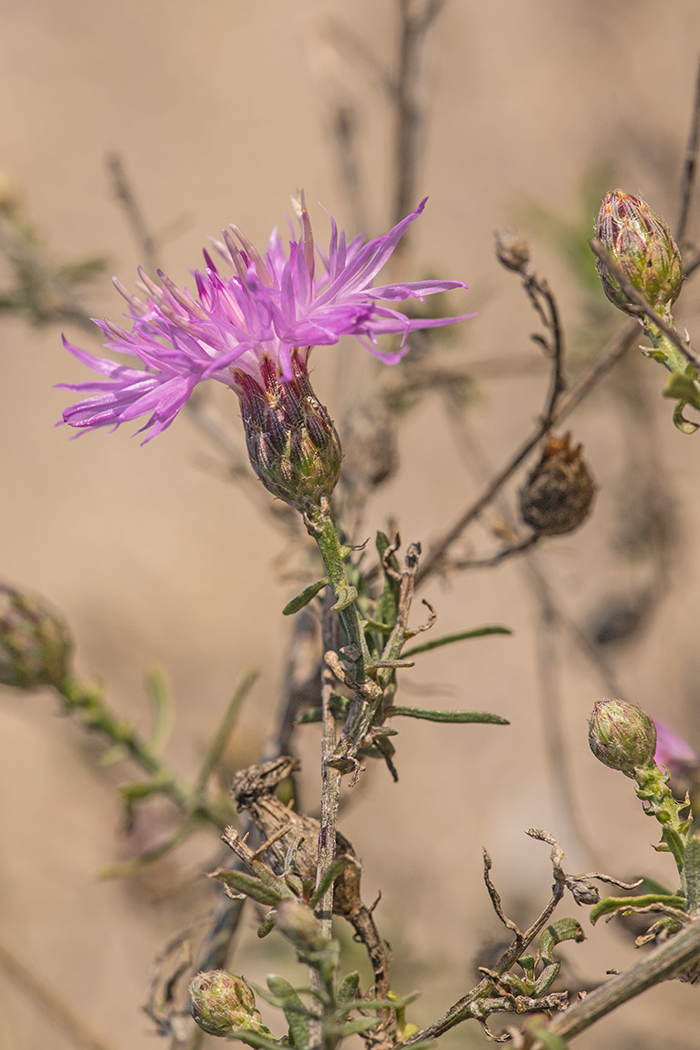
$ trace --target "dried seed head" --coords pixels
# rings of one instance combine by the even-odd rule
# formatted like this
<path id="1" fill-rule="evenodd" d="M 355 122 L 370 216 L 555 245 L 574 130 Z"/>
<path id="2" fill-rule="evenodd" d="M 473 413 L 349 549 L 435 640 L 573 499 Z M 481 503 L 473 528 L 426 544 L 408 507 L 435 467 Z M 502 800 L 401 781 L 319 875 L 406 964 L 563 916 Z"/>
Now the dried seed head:
<path id="1" fill-rule="evenodd" d="M 582 446 L 571 447 L 569 433 L 560 438 L 549 437 L 541 458 L 520 493 L 520 509 L 522 518 L 538 535 L 561 535 L 572 531 L 580 526 L 588 515 L 595 491 L 595 484 L 582 454 Z"/>
<path id="2" fill-rule="evenodd" d="M 46 685 L 60 686 L 68 673 L 72 644 L 68 629 L 63 620 L 37 600 L 7 585 L 0 584 L 0 683 L 27 690 Z"/>
<path id="3" fill-rule="evenodd" d="M 252 1030 L 262 1035 L 271 1036 L 269 1029 L 262 1023 L 260 1014 L 257 1010 L 253 992 L 242 978 L 223 970 L 200 972 L 192 981 L 189 988 L 191 1014 L 199 1027 L 209 1034 L 220 1037 L 229 1035 L 233 1030 L 240 1029 Z"/>
<path id="4" fill-rule="evenodd" d="M 668 227 L 663 220 L 652 211 L 643 199 L 617 190 L 607 194 L 602 204 L 595 227 L 595 233 L 637 291 L 641 293 L 653 309 L 662 316 L 678 296 L 683 282 L 683 272 L 681 255 Z M 599 259 L 596 265 L 606 295 L 614 305 L 623 310 L 635 309 L 617 281 Z"/>
<path id="5" fill-rule="evenodd" d="M 528 266 L 530 258 L 529 246 L 526 240 L 515 233 L 505 230 L 495 232 L 495 248 L 497 256 L 502 265 L 510 270 L 522 273 Z"/>
<path id="6" fill-rule="evenodd" d="M 639 706 L 621 700 L 604 698 L 596 703 L 589 720 L 589 745 L 597 759 L 610 768 L 622 771 L 627 777 L 634 777 L 635 770 L 653 764 L 657 738 L 656 728 L 653 721 Z"/>

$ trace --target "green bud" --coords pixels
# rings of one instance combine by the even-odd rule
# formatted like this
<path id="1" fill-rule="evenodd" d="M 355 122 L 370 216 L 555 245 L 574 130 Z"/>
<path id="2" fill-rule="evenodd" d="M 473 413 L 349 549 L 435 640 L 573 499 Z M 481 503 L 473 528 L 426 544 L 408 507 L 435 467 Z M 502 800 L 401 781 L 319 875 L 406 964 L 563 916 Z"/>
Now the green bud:
<path id="1" fill-rule="evenodd" d="M 248 1029 L 270 1037 L 273 1033 L 262 1023 L 260 1014 L 257 1009 L 253 992 L 242 978 L 223 970 L 200 972 L 192 981 L 189 988 L 190 1004 L 190 1011 L 198 1026 L 209 1034 L 216 1036 L 228 1036 L 233 1030 Z"/>
<path id="2" fill-rule="evenodd" d="M 665 314 L 678 297 L 683 281 L 683 272 L 681 255 L 668 227 L 648 206 L 641 198 L 616 190 L 607 194 L 602 204 L 595 227 L 595 233 L 634 287 L 661 317 Z M 625 311 L 634 306 L 602 262 L 598 260 L 596 266 L 606 295 L 613 304 Z"/>
<path id="3" fill-rule="evenodd" d="M 610 768 L 621 771 L 633 779 L 636 770 L 653 765 L 657 737 L 656 728 L 652 719 L 638 706 L 621 700 L 604 698 L 596 703 L 589 721 L 589 745 L 597 759 Z"/>
<path id="4" fill-rule="evenodd" d="M 0 683 L 27 690 L 46 685 L 60 686 L 65 679 L 68 671 L 72 645 L 68 629 L 64 621 L 39 601 L 5 584 L 0 584 Z"/>
<path id="5" fill-rule="evenodd" d="M 299 949 L 306 952 L 322 951 L 328 942 L 324 937 L 320 924 L 309 907 L 299 901 L 285 901 L 279 905 L 276 911 L 275 926 Z"/>
<path id="6" fill-rule="evenodd" d="M 313 516 L 321 506 L 324 499 L 329 499 L 339 478 L 342 455 L 339 438 L 326 409 L 317 399 L 311 386 L 303 357 L 298 349 L 292 355 L 292 379 L 282 380 L 274 363 L 268 359 L 261 363 L 262 384 L 252 376 L 239 370 L 235 372 L 236 391 L 239 396 L 249 458 L 254 470 L 268 491 L 304 514 Z"/>

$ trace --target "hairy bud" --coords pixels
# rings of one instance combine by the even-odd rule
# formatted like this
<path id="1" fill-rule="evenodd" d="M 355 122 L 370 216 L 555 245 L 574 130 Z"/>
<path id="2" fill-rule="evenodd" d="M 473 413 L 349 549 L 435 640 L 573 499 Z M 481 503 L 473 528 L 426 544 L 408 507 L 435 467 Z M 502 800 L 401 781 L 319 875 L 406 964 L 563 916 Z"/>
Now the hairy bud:
<path id="1" fill-rule="evenodd" d="M 648 206 L 641 198 L 616 190 L 607 194 L 602 204 L 595 227 L 595 233 L 634 287 L 659 315 L 663 315 L 679 295 L 683 280 L 683 273 L 681 255 L 668 227 Z M 598 259 L 597 268 L 606 296 L 620 309 L 627 310 L 633 306 L 615 278 Z"/>
<path id="2" fill-rule="evenodd" d="M 589 721 L 589 745 L 597 759 L 610 768 L 618 770 L 633 778 L 636 770 L 653 764 L 657 738 L 656 728 L 653 721 L 639 706 L 621 700 L 604 698 L 596 703 Z"/>
<path id="3" fill-rule="evenodd" d="M 68 671 L 72 645 L 67 626 L 62 620 L 39 601 L 5 584 L 0 584 L 0 683 L 27 690 L 46 685 L 60 686 L 65 679 Z"/>
<path id="4" fill-rule="evenodd" d="M 227 1036 L 234 1030 L 251 1030 L 263 1035 L 271 1036 L 269 1029 L 262 1023 L 260 1014 L 257 1009 L 253 992 L 242 978 L 223 970 L 200 972 L 192 981 L 189 988 L 190 1004 L 190 1011 L 198 1026 L 209 1034 L 216 1036 Z"/>
<path id="5" fill-rule="evenodd" d="M 569 433 L 562 438 L 550 437 L 546 444 L 540 461 L 530 475 L 520 494 L 520 508 L 522 519 L 540 535 L 561 535 L 572 531 L 580 526 L 588 515 L 595 491 L 595 484 L 582 454 L 582 446 L 571 447 Z"/>
<path id="6" fill-rule="evenodd" d="M 282 380 L 274 363 L 269 359 L 262 362 L 262 385 L 253 377 L 239 370 L 235 372 L 236 390 L 239 396 L 249 458 L 258 477 L 269 491 L 304 514 L 313 515 L 321 505 L 323 498 L 330 498 L 339 477 L 342 454 L 338 436 L 326 409 L 317 399 L 309 381 L 305 363 L 300 353 L 296 351 L 292 356 L 293 379 Z"/>

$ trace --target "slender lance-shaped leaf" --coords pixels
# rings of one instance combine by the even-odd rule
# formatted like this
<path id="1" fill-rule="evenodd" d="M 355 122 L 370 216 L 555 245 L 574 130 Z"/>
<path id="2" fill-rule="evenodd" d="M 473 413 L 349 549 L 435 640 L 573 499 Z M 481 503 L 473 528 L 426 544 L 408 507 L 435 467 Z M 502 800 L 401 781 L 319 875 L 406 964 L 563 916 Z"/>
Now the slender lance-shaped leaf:
<path id="1" fill-rule="evenodd" d="M 226 711 L 223 719 L 212 741 L 199 772 L 195 788 L 195 794 L 203 794 L 210 776 L 219 762 L 234 728 L 242 704 L 247 694 L 259 675 L 259 671 L 251 668 L 243 677 L 238 685 Z"/>
<path id="2" fill-rule="evenodd" d="M 287 603 L 282 612 L 286 616 L 292 615 L 304 608 L 323 588 L 329 584 L 329 577 L 324 578 L 310 585 L 294 598 Z"/>
<path id="3" fill-rule="evenodd" d="M 269 975 L 267 981 L 270 991 L 282 1002 L 282 1006 L 289 1028 L 291 1039 L 297 1050 L 303 1050 L 309 1046 L 309 1011 L 291 984 L 281 976 L 275 975 Z"/>
<path id="4" fill-rule="evenodd" d="M 686 899 L 679 895 L 669 895 L 653 893 L 639 896 L 611 898 L 604 898 L 591 908 L 590 919 L 593 924 L 603 915 L 627 908 L 645 908 L 653 904 L 661 904 L 680 911 L 686 911 Z"/>
<path id="5" fill-rule="evenodd" d="M 348 866 L 354 865 L 357 866 L 355 859 L 347 855 L 337 858 L 324 873 L 317 886 L 309 902 L 311 907 L 315 908 L 322 899 L 326 892 L 329 888 Z"/>
<path id="6" fill-rule="evenodd" d="M 238 1040 L 258 1050 L 282 1050 L 286 1045 L 276 1040 L 269 1038 L 250 1029 L 232 1029 L 228 1034 L 227 1038 L 231 1040 Z"/>
<path id="7" fill-rule="evenodd" d="M 688 842 L 684 855 L 683 882 L 687 896 L 688 910 L 691 915 L 697 915 L 700 911 L 700 839 L 693 837 Z"/>
<path id="8" fill-rule="evenodd" d="M 166 855 L 188 839 L 198 826 L 197 822 L 193 820 L 185 820 L 181 826 L 170 836 L 160 843 L 131 860 L 103 867 L 98 871 L 98 877 L 101 881 L 127 877 L 137 874 Z"/>
<path id="9" fill-rule="evenodd" d="M 272 887 L 264 885 L 257 877 L 232 869 L 220 868 L 209 874 L 209 877 L 217 879 L 236 892 L 245 894 L 260 903 L 270 906 L 274 906 L 280 903 L 285 897 L 284 893 L 275 891 Z"/>
<path id="10" fill-rule="evenodd" d="M 164 670 L 157 665 L 148 670 L 145 676 L 145 690 L 152 711 L 153 721 L 153 727 L 148 745 L 154 754 L 159 754 L 169 738 L 174 722 L 174 706 L 171 690 Z"/>
<path id="11" fill-rule="evenodd" d="M 450 644 L 457 641 L 497 634 L 504 635 L 509 635 L 513 633 L 511 629 L 498 625 L 486 626 L 436 638 L 401 653 L 402 659 L 411 657 L 417 654 Z"/>
<path id="12" fill-rule="evenodd" d="M 401 716 L 445 723 L 479 723 L 509 725 L 509 721 L 499 716 L 486 712 L 452 711 L 446 711 L 394 706 L 389 706 L 386 711 L 387 717 Z"/>
<path id="13" fill-rule="evenodd" d="M 579 922 L 572 918 L 564 918 L 549 925 L 543 932 L 540 938 L 539 945 L 540 954 L 543 960 L 553 961 L 553 951 L 556 945 L 562 941 L 573 940 L 580 942 L 585 940 L 585 933 Z"/>

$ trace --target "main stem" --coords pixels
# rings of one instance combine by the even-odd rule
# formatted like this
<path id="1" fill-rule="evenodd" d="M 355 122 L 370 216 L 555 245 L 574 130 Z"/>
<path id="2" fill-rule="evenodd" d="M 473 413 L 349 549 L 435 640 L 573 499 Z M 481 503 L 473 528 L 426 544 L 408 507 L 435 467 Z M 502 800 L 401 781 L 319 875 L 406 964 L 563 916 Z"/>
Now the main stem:
<path id="1" fill-rule="evenodd" d="M 315 518 L 307 521 L 307 526 L 317 543 L 323 559 L 335 603 L 328 597 L 324 605 L 323 640 L 324 653 L 336 649 L 333 633 L 333 611 L 337 612 L 344 644 L 352 647 L 355 654 L 354 680 L 360 685 L 364 679 L 364 668 L 369 659 L 367 647 L 355 602 L 357 591 L 349 582 L 345 566 L 345 553 L 330 508 L 326 503 Z M 322 799 L 317 876 L 317 883 L 335 859 L 337 820 L 339 802 L 341 771 L 328 763 L 336 747 L 335 719 L 329 703 L 333 689 L 333 677 L 329 669 L 324 666 L 322 695 L 323 711 Z M 330 938 L 333 900 L 332 885 L 320 903 L 318 913 L 326 934 Z M 364 705 L 363 697 L 356 697 L 355 704 Z"/>
<path id="2" fill-rule="evenodd" d="M 617 1007 L 651 987 L 666 979 L 671 978 L 698 959 L 700 952 L 700 921 L 695 921 L 628 970 L 593 990 L 583 999 L 548 1023 L 547 1030 L 565 1039 L 571 1039 Z"/>

